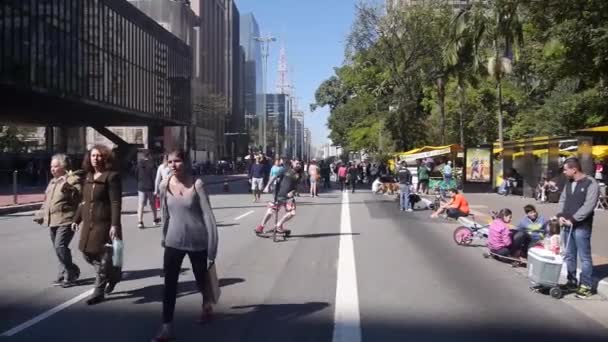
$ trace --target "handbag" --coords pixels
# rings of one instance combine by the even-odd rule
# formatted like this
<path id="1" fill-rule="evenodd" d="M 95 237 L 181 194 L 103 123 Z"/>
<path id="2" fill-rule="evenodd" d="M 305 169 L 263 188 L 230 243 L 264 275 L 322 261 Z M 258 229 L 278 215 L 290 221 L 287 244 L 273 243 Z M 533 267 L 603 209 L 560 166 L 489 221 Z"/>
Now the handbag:
<path id="1" fill-rule="evenodd" d="M 216 270 L 216 265 L 214 261 L 208 268 L 207 275 L 204 280 L 204 284 L 207 292 L 205 295 L 209 296 L 210 301 L 215 304 L 218 302 L 221 294 L 221 290 L 220 288 Z"/>
<path id="2" fill-rule="evenodd" d="M 155 196 L 154 197 L 154 203 L 155 209 L 159 210 L 161 207 L 160 197 L 157 195 Z"/>

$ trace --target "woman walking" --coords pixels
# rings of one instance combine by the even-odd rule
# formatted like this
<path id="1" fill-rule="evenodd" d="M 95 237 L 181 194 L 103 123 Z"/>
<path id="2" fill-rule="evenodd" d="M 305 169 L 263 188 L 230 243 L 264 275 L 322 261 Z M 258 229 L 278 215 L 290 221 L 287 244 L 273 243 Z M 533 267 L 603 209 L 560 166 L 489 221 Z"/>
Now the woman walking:
<path id="1" fill-rule="evenodd" d="M 207 194 L 200 179 L 194 180 L 187 167 L 189 164 L 186 153 L 179 149 L 168 154 L 168 162 L 173 174 L 161 184 L 160 189 L 163 225 L 164 269 L 165 275 L 163 301 L 162 325 L 161 330 L 153 341 L 159 342 L 170 341 L 174 339 L 171 327 L 174 315 L 179 274 L 184 257 L 188 255 L 199 290 L 203 296 L 202 313 L 198 323 L 205 323 L 212 319 L 213 310 L 210 290 L 205 284 L 205 280 L 208 276 L 207 261 L 213 263 L 217 255 L 218 235 L 216 223 Z"/>
<path id="2" fill-rule="evenodd" d="M 111 170 L 113 159 L 112 151 L 107 147 L 102 145 L 95 145 L 86 156 L 83 162 L 83 168 L 86 173 L 86 177 L 83 192 L 83 200 L 77 211 L 73 227 L 77 229 L 80 224 L 82 229 L 80 239 L 79 248 L 84 255 L 85 260 L 95 268 L 96 276 L 93 293 L 86 302 L 90 306 L 103 301 L 105 294 L 111 293 L 121 278 L 121 269 L 113 266 L 112 257 L 112 243 L 114 239 L 122 240 L 121 214 L 122 194 L 120 174 Z"/>
<path id="3" fill-rule="evenodd" d="M 63 154 L 57 154 L 52 157 L 50 165 L 50 170 L 53 177 L 49 183 L 45 192 L 45 199 L 41 208 L 35 216 L 34 221 L 39 224 L 49 228 L 51 240 L 57 257 L 59 262 L 59 272 L 56 279 L 54 280 L 53 285 L 68 287 L 73 285 L 80 275 L 80 269 L 72 261 L 72 257 L 69 245 L 74 235 L 74 232 L 71 227 L 76 211 L 81 199 L 81 192 L 82 188 L 79 177 L 75 174 L 66 171 L 69 166 L 67 156 Z"/>

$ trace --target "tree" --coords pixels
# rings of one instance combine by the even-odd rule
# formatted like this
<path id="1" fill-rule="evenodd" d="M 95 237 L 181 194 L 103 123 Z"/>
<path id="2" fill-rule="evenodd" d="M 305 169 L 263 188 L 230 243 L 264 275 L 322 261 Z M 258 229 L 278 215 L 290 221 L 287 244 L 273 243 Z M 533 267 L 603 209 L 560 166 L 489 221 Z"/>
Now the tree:
<path id="1" fill-rule="evenodd" d="M 457 30 L 462 33 L 467 32 L 460 38 L 468 40 L 463 46 L 473 46 L 470 50 L 474 55 L 470 57 L 475 61 L 475 65 L 479 64 L 479 60 L 484 58 L 485 48 L 491 47 L 492 55 L 487 58 L 487 73 L 495 79 L 498 96 L 498 139 L 501 146 L 504 141 L 502 90 L 502 79 L 512 71 L 512 60 L 518 60 L 519 49 L 523 44 L 523 26 L 518 13 L 519 0 L 497 0 L 489 2 L 478 2 L 458 14 L 455 23 Z"/>
<path id="2" fill-rule="evenodd" d="M 36 127 L 12 126 L 0 126 L 0 151 L 7 152 L 27 152 L 28 147 L 31 145 L 27 140 L 32 134 L 36 132 Z"/>

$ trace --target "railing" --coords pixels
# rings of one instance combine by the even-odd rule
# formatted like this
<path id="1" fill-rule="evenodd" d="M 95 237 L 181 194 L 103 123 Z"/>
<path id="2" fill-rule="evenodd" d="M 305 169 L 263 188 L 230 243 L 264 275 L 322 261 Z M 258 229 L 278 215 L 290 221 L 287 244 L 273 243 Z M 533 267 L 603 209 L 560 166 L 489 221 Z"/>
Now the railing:
<path id="1" fill-rule="evenodd" d="M 44 192 L 45 188 L 48 183 L 50 176 L 46 173 L 36 173 L 26 170 L 0 170 L 0 207 L 22 204 L 41 202 L 44 198 Z"/>

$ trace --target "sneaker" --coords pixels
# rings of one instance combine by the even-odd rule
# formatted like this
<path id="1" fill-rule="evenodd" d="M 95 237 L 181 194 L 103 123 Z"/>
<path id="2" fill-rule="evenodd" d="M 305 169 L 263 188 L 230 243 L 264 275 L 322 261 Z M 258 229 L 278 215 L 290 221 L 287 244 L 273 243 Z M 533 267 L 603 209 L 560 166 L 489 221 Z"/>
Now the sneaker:
<path id="1" fill-rule="evenodd" d="M 409 212 L 413 212 L 413 209 L 409 208 L 405 211 Z"/>
<path id="2" fill-rule="evenodd" d="M 63 275 L 59 275 L 52 283 L 53 286 L 60 286 L 62 285 L 64 281 L 64 277 Z"/>
<path id="3" fill-rule="evenodd" d="M 254 230 L 255 233 L 259 235 L 259 234 L 263 234 L 264 232 L 264 226 L 262 225 L 258 225 Z"/>
<path id="4" fill-rule="evenodd" d="M 575 297 L 582 299 L 586 299 L 592 296 L 593 295 L 592 290 L 592 288 L 586 285 L 582 285 L 577 289 Z"/>
<path id="5" fill-rule="evenodd" d="M 62 287 L 65 288 L 71 287 L 77 285 L 77 282 L 80 276 L 80 270 L 77 268 L 74 274 L 71 276 L 63 280 L 63 281 L 61 284 Z"/>
<path id="6" fill-rule="evenodd" d="M 162 219 L 158 218 L 154 220 L 154 223 L 157 227 L 158 226 L 161 224 L 161 220 Z"/>
<path id="7" fill-rule="evenodd" d="M 565 284 L 565 289 L 568 291 L 576 291 L 578 289 L 578 285 L 576 281 L 571 280 L 567 280 L 569 281 Z"/>
<path id="8" fill-rule="evenodd" d="M 115 282 L 110 282 L 110 280 L 106 286 L 105 290 L 105 294 L 111 294 L 114 290 L 117 283 Z"/>
<path id="9" fill-rule="evenodd" d="M 284 227 L 279 227 L 275 228 L 277 233 L 285 235 L 287 237 L 289 237 L 291 234 L 291 230 L 283 228 Z"/>
<path id="10" fill-rule="evenodd" d="M 144 229 L 144 225 L 143 222 L 139 222 L 138 224 L 138 228 L 140 229 Z"/>

